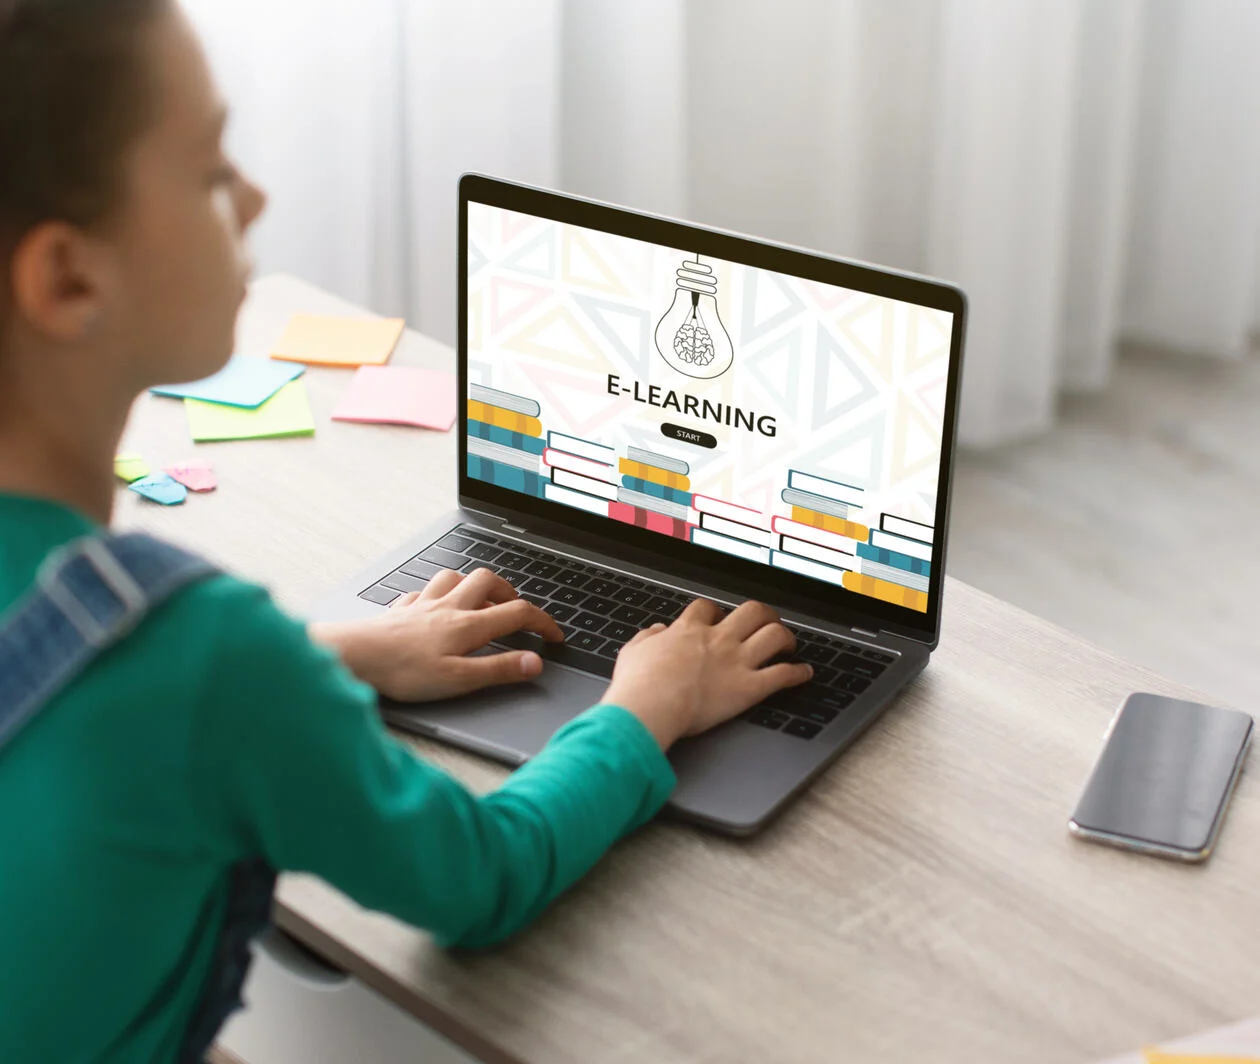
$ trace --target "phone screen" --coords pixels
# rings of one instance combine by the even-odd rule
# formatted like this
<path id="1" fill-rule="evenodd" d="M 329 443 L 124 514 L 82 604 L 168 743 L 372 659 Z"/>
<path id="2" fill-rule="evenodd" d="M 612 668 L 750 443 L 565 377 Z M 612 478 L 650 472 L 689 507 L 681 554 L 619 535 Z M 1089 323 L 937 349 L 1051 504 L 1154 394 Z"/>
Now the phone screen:
<path id="1" fill-rule="evenodd" d="M 1131 695 L 1119 715 L 1073 817 L 1073 823 L 1087 833 L 1100 833 L 1197 854 L 1209 848 L 1217 820 L 1222 814 L 1253 724 L 1245 713 L 1148 694 Z"/>

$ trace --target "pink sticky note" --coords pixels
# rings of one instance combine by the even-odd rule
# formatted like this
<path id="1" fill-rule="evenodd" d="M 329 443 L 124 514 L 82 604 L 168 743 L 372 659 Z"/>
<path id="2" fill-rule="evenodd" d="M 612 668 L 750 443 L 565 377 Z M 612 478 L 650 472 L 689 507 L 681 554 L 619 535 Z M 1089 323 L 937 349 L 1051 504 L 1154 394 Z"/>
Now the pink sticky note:
<path id="1" fill-rule="evenodd" d="M 175 480 L 193 492 L 206 492 L 214 490 L 217 486 L 217 479 L 211 467 L 205 464 L 189 464 L 166 467 L 164 471 Z"/>
<path id="2" fill-rule="evenodd" d="M 452 427 L 456 414 L 456 378 L 450 373 L 409 367 L 391 366 L 363 366 L 357 370 L 332 415 L 333 420 L 402 424 L 446 431 Z"/>

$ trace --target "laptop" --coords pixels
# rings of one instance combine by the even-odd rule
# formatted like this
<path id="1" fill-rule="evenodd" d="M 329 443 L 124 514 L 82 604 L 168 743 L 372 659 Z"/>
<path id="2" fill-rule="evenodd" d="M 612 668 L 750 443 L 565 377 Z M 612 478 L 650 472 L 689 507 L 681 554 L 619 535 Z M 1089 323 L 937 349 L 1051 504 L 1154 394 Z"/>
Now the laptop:
<path id="1" fill-rule="evenodd" d="M 798 656 L 816 667 L 809 684 L 774 696 L 713 731 L 678 743 L 669 755 L 679 781 L 669 807 L 684 817 L 726 834 L 755 833 L 860 736 L 927 664 L 938 641 L 966 303 L 961 290 L 944 283 L 482 176 L 465 175 L 459 185 L 458 507 L 316 604 L 313 620 L 342 620 L 383 610 L 399 595 L 419 589 L 440 569 L 492 568 L 557 619 L 567 640 L 553 647 L 522 633 L 501 645 L 538 649 L 546 664 L 538 680 L 443 702 L 381 705 L 389 724 L 514 766 L 537 754 L 558 729 L 602 697 L 621 646 L 644 626 L 671 621 L 698 595 L 729 608 L 750 597 L 772 604 L 798 638 Z"/>

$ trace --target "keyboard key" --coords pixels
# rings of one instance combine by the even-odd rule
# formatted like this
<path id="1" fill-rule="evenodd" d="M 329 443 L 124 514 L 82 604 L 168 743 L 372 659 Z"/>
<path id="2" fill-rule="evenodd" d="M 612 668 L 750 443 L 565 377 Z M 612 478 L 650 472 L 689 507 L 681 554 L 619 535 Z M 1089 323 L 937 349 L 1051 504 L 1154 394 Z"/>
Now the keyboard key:
<path id="1" fill-rule="evenodd" d="M 859 694 L 865 691 L 870 685 L 870 680 L 850 674 L 843 674 L 834 687 L 839 690 L 855 694 Z"/>
<path id="2" fill-rule="evenodd" d="M 399 571 L 426 581 L 441 571 L 442 567 L 429 561 L 428 562 L 417 556 L 400 567 Z M 464 559 L 460 558 L 460 563 L 465 564 Z"/>
<path id="3" fill-rule="evenodd" d="M 436 545 L 429 547 L 417 557 L 446 568 L 457 569 L 465 563 L 466 559 L 462 555 Z"/>
<path id="4" fill-rule="evenodd" d="M 510 584 L 514 587 L 518 587 L 530 579 L 527 575 L 522 572 L 516 571 L 500 571 L 499 575 Z"/>
<path id="5" fill-rule="evenodd" d="M 400 592 L 379 584 L 360 592 L 359 598 L 381 605 L 387 605 L 400 596 Z"/>
<path id="6" fill-rule="evenodd" d="M 766 708 L 756 708 L 745 719 L 750 724 L 754 724 L 760 727 L 769 727 L 772 731 L 776 731 L 786 724 L 789 718 L 772 710 L 766 710 Z"/>
<path id="7" fill-rule="evenodd" d="M 821 730 L 821 725 L 800 719 L 793 719 L 783 729 L 783 733 L 807 740 L 816 737 Z"/>
<path id="8" fill-rule="evenodd" d="M 452 533 L 439 540 L 438 545 L 446 549 L 457 552 L 464 553 L 474 545 L 472 540 L 456 534 Z"/>
<path id="9" fill-rule="evenodd" d="M 809 708 L 802 708 L 800 716 L 807 720 L 823 725 L 829 723 L 837 717 L 839 710 L 833 707 L 825 705 L 816 705 Z"/>
<path id="10" fill-rule="evenodd" d="M 624 622 L 629 625 L 642 626 L 649 616 L 645 610 L 629 605 L 621 605 L 612 610 L 610 615 L 614 620 Z"/>
<path id="11" fill-rule="evenodd" d="M 592 613 L 585 612 L 581 612 L 572 618 L 571 622 L 575 628 L 590 632 L 599 631 L 607 623 L 607 619 Z"/>
<path id="12" fill-rule="evenodd" d="M 596 651 L 600 656 L 615 660 L 623 644 L 612 640 L 608 640 Z"/>
<path id="13" fill-rule="evenodd" d="M 592 595 L 604 597 L 612 597 L 619 589 L 617 584 L 607 579 L 597 578 L 587 585 L 586 590 Z"/>
<path id="14" fill-rule="evenodd" d="M 753 724 L 773 730 L 778 730 L 791 719 L 786 715 L 766 708 L 757 708 L 746 719 Z"/>
<path id="15" fill-rule="evenodd" d="M 570 620 L 576 612 L 576 608 L 570 605 L 558 603 L 553 600 L 545 605 L 546 612 L 558 622 L 565 622 Z"/>
<path id="16" fill-rule="evenodd" d="M 889 664 L 896 660 L 894 655 L 871 649 L 867 649 L 862 652 L 863 656 L 879 662 L 883 664 Z"/>
<path id="17" fill-rule="evenodd" d="M 587 597 L 582 604 L 583 608 L 588 611 L 600 613 L 607 617 L 611 615 L 616 608 L 616 604 L 609 600 L 593 594 Z"/>
<path id="18" fill-rule="evenodd" d="M 567 643 L 575 649 L 591 652 L 596 651 L 606 643 L 604 639 L 587 630 L 576 634 Z"/>
<path id="19" fill-rule="evenodd" d="M 520 588 L 522 594 L 534 596 L 546 597 L 556 591 L 559 585 L 544 579 L 535 577 L 526 581 Z"/>
<path id="20" fill-rule="evenodd" d="M 586 596 L 585 592 L 573 587 L 560 586 L 552 595 L 554 601 L 567 604 L 576 604 L 582 601 Z"/>
<path id="21" fill-rule="evenodd" d="M 821 665 L 815 665 L 813 682 L 823 687 L 830 687 L 834 685 L 841 675 L 837 670 L 829 666 Z"/>
<path id="22" fill-rule="evenodd" d="M 654 595 L 647 598 L 644 602 L 637 604 L 652 614 L 675 616 L 680 612 L 678 606 L 671 600 L 658 595 Z"/>
<path id="23" fill-rule="evenodd" d="M 479 540 L 490 540 L 495 538 L 484 530 L 469 526 L 459 525 L 454 531 L 460 535 Z"/>
<path id="24" fill-rule="evenodd" d="M 464 564 L 461 568 L 462 573 L 468 574 L 480 568 L 485 568 L 492 572 L 495 571 L 493 567 L 486 565 L 483 561 L 476 559 L 472 559 Z"/>
<path id="25" fill-rule="evenodd" d="M 840 710 L 848 708 L 855 699 L 855 694 L 845 691 L 833 689 L 824 689 L 816 693 L 817 701 L 822 705 Z"/>
<path id="26" fill-rule="evenodd" d="M 612 597 L 619 603 L 631 606 L 641 606 L 649 597 L 646 592 L 635 588 L 623 587 L 616 592 Z"/>
<path id="27" fill-rule="evenodd" d="M 525 570 L 528 573 L 533 576 L 545 578 L 554 578 L 559 571 L 559 566 L 545 561 L 538 560 L 531 563 Z"/>
<path id="28" fill-rule="evenodd" d="M 504 552 L 500 549 L 485 543 L 475 543 L 467 549 L 466 553 L 469 557 L 483 561 L 493 561 Z"/>
<path id="29" fill-rule="evenodd" d="M 379 582 L 384 586 L 405 594 L 414 591 L 421 591 L 427 584 L 427 580 L 420 579 L 401 572 L 394 572 Z"/>
<path id="30" fill-rule="evenodd" d="M 834 663 L 836 667 L 847 673 L 853 673 L 868 679 L 876 679 L 884 670 L 885 666 L 865 658 L 850 654 L 838 656 Z"/>
<path id="31" fill-rule="evenodd" d="M 573 588 L 582 588 L 588 581 L 589 577 L 576 569 L 566 569 L 557 573 L 554 579 L 560 583 Z"/>
<path id="32" fill-rule="evenodd" d="M 639 629 L 633 625 L 614 620 L 607 625 L 601 630 L 600 634 L 609 639 L 623 644 L 638 633 Z"/>
<path id="33" fill-rule="evenodd" d="M 501 555 L 497 560 L 498 565 L 504 568 L 515 570 L 523 570 L 532 560 L 521 554 L 509 551 Z"/>
<path id="34" fill-rule="evenodd" d="M 816 665 L 827 665 L 835 656 L 834 651 L 816 642 L 806 642 L 799 648 L 797 656 L 799 660 L 809 662 Z"/>

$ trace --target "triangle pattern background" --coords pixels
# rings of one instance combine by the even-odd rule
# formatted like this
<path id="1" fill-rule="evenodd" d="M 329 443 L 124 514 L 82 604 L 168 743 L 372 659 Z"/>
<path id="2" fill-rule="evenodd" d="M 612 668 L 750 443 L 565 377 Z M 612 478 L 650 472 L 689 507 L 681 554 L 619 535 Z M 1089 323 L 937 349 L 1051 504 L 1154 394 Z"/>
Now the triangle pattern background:
<path id="1" fill-rule="evenodd" d="M 747 267 L 745 271 L 741 320 L 741 343 L 746 344 L 766 335 L 801 314 L 805 309 L 804 303 L 792 289 L 790 280 L 783 276 Z"/>
<path id="2" fill-rule="evenodd" d="M 801 326 L 797 326 L 787 333 L 769 343 L 757 352 L 744 356 L 743 367 L 761 385 L 777 404 L 781 414 L 791 414 L 795 412 L 799 385 L 802 341 Z"/>
<path id="3" fill-rule="evenodd" d="M 879 391 L 844 348 L 819 321 L 815 357 L 815 371 L 812 427 L 816 430 L 825 428 L 828 424 L 877 397 Z"/>
<path id="4" fill-rule="evenodd" d="M 647 309 L 584 294 L 573 293 L 574 302 L 621 358 L 627 370 L 641 376 L 647 376 L 651 347 L 651 321 Z"/>

